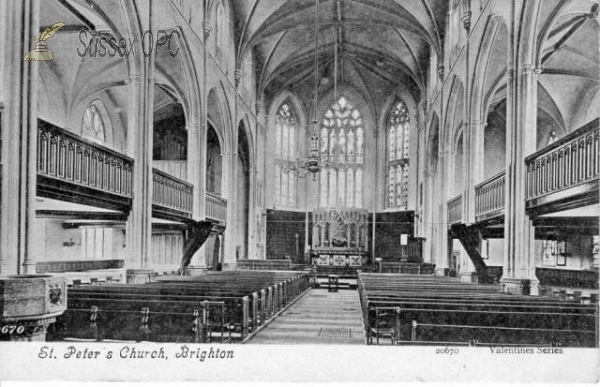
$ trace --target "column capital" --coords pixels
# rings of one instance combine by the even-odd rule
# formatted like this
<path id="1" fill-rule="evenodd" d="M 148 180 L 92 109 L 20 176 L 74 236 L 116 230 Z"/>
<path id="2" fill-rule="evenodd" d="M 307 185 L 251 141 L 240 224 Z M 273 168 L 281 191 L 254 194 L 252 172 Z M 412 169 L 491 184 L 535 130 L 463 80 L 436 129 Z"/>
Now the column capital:
<path id="1" fill-rule="evenodd" d="M 141 78 L 142 77 L 138 74 L 133 74 L 126 78 L 124 82 L 127 85 L 129 85 L 134 82 L 138 82 Z"/>
<path id="2" fill-rule="evenodd" d="M 439 80 L 443 81 L 445 68 L 443 65 L 438 65 L 437 70 L 437 74 L 439 78 Z"/>
<path id="3" fill-rule="evenodd" d="M 535 66 L 533 64 L 529 63 L 524 63 L 521 65 L 522 73 L 522 74 L 526 75 L 534 71 L 535 70 Z"/>
<path id="4" fill-rule="evenodd" d="M 235 88 L 238 89 L 241 81 L 242 75 L 242 73 L 240 69 L 239 68 L 234 71 Z"/>
<path id="5" fill-rule="evenodd" d="M 202 23 L 204 38 L 205 42 L 207 41 L 209 37 L 212 30 L 212 27 L 210 23 L 211 22 L 205 21 Z"/>
<path id="6" fill-rule="evenodd" d="M 470 32 L 471 22 L 471 17 L 472 13 L 471 11 L 467 11 L 463 13 L 461 17 L 461 21 L 463 22 L 463 26 L 464 28 L 467 32 L 468 33 Z"/>
<path id="7" fill-rule="evenodd" d="M 488 125 L 487 121 L 475 120 L 473 120 L 468 123 L 471 126 L 477 126 L 486 127 Z"/>

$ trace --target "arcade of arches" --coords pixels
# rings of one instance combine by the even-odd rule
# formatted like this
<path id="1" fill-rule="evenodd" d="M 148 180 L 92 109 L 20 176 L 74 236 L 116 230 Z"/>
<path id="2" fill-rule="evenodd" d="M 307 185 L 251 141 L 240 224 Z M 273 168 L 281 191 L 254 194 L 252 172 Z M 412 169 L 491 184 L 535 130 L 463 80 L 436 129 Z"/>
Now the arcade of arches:
<path id="1" fill-rule="evenodd" d="M 547 285 L 568 287 L 568 278 L 585 278 L 585 293 L 597 288 L 600 247 L 598 195 L 599 163 L 599 6 L 595 0 L 380 0 L 320 0 L 317 71 L 315 75 L 315 1 L 177 0 L 155 1 L 105 0 L 98 4 L 77 0 L 27 0 L 1 2 L 0 108 L 1 148 L 0 275 L 47 273 L 97 277 L 107 270 L 176 272 L 191 238 L 190 225 L 207 219 L 213 224 L 209 238 L 192 255 L 188 270 L 198 273 L 233 270 L 246 260 L 289 260 L 291 265 L 349 266 L 377 269 L 377 261 L 435 265 L 436 276 L 458 277 L 465 282 L 487 280 L 501 283 L 511 292 L 537 293 Z M 27 63 L 22 56 L 31 49 L 31 38 L 60 20 L 67 25 L 47 41 L 55 60 Z M 103 55 L 99 43 L 112 37 L 138 38 L 131 55 Z M 314 176 L 302 167 L 310 152 L 314 120 L 321 168 Z M 144 56 L 142 35 L 147 29 L 157 36 L 154 52 Z"/>

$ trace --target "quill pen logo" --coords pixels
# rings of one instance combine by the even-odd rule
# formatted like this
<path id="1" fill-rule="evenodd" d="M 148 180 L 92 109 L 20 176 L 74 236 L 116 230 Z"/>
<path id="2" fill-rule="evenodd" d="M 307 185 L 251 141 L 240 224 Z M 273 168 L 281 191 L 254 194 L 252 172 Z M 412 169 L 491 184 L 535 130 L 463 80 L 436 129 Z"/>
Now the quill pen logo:
<path id="1" fill-rule="evenodd" d="M 32 38 L 36 41 L 34 48 L 25 55 L 24 61 L 53 61 L 54 57 L 53 52 L 47 48 L 47 40 L 54 36 L 56 32 L 66 25 L 66 24 L 62 22 L 58 22 L 47 28 L 41 34 L 39 39 L 36 37 Z"/>

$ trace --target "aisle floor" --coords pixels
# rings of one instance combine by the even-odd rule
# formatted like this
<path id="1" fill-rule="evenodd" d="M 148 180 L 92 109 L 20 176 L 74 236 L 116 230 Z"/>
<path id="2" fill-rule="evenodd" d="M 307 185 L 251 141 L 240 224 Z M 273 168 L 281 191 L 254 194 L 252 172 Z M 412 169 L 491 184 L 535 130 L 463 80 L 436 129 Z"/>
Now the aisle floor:
<path id="1" fill-rule="evenodd" d="M 357 290 L 341 290 L 337 292 L 328 292 L 327 289 L 320 288 L 310 290 L 299 300 L 280 315 L 264 329 L 247 343 L 252 344 L 356 344 L 360 345 L 365 343 L 365 338 L 358 294 Z"/>

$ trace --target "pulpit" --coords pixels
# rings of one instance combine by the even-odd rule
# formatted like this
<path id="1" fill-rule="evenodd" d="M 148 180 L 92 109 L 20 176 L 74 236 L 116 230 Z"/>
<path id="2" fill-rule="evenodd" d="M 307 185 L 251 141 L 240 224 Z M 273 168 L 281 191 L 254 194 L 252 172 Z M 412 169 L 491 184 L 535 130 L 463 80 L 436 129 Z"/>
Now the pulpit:
<path id="1" fill-rule="evenodd" d="M 312 250 L 313 256 L 313 264 L 320 266 L 351 266 L 358 267 L 367 264 L 368 230 L 368 210 L 360 208 L 324 208 L 313 211 L 313 225 L 312 236 L 313 246 Z"/>

